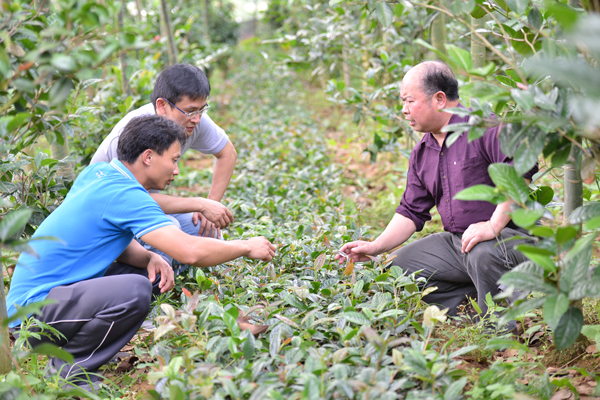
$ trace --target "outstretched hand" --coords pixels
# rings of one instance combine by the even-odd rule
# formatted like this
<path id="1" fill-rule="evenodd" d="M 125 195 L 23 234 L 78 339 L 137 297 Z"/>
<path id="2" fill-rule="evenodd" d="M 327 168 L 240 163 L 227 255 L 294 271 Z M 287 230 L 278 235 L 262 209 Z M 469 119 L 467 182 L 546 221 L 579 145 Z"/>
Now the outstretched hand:
<path id="1" fill-rule="evenodd" d="M 150 261 L 147 266 L 148 276 L 151 283 L 154 283 L 157 274 L 160 274 L 160 279 L 159 288 L 161 289 L 161 293 L 165 293 L 173 288 L 175 284 L 174 279 L 174 272 L 172 268 L 162 257 L 155 253 L 151 253 Z"/>
<path id="2" fill-rule="evenodd" d="M 334 258 L 339 261 L 340 264 L 346 262 L 348 258 L 355 262 L 361 262 L 370 261 L 370 258 L 367 256 L 377 256 L 377 251 L 373 242 L 362 241 L 358 241 L 350 242 L 345 244 L 340 250 L 340 254 L 337 254 Z"/>
<path id="3" fill-rule="evenodd" d="M 259 259 L 265 262 L 269 261 L 275 256 L 276 247 L 271 243 L 264 237 L 261 236 L 252 238 L 247 241 L 250 247 L 250 251 L 247 257 L 254 259 Z"/>

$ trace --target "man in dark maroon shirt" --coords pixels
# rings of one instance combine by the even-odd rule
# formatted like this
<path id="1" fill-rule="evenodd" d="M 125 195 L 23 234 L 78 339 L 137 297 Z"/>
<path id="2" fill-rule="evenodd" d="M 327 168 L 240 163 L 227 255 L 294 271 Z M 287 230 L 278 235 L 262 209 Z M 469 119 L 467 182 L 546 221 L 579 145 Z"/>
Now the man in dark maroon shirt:
<path id="1" fill-rule="evenodd" d="M 431 219 L 430 211 L 435 205 L 442 219 L 445 232 L 434 234 L 416 241 L 395 251 L 394 263 L 409 273 L 422 270 L 420 275 L 428 279 L 426 287 L 436 286 L 437 290 L 424 297 L 425 301 L 448 307 L 448 315 L 455 315 L 458 307 L 466 297 L 477 297 L 479 306 L 485 315 L 487 309 L 485 298 L 487 293 L 498 294 L 498 280 L 505 272 L 527 259 L 513 247 L 529 239 L 507 240 L 515 236 L 526 236 L 526 231 L 520 230 L 512 223 L 509 213 L 511 202 L 507 201 L 496 206 L 488 202 L 455 200 L 454 196 L 463 189 L 478 184 L 494 185 L 488 173 L 488 166 L 493 163 L 510 163 L 510 159 L 502 153 L 498 139 L 498 127 L 488 129 L 483 137 L 468 143 L 468 132 L 464 132 L 449 148 L 446 144 L 447 133 L 441 130 L 445 125 L 468 121 L 469 117 L 461 117 L 440 111 L 447 108 L 462 107 L 459 101 L 457 80 L 451 70 L 442 62 L 430 61 L 417 65 L 406 74 L 401 84 L 401 98 L 404 103 L 402 112 L 414 130 L 425 133 L 422 139 L 413 150 L 410 157 L 406 189 L 395 215 L 383 233 L 374 242 L 356 241 L 345 244 L 340 250 L 356 262 L 369 261 L 368 257 L 391 251 L 401 245 L 417 231 L 421 231 L 426 221 Z M 537 170 L 537 166 L 523 177 L 529 180 Z"/>

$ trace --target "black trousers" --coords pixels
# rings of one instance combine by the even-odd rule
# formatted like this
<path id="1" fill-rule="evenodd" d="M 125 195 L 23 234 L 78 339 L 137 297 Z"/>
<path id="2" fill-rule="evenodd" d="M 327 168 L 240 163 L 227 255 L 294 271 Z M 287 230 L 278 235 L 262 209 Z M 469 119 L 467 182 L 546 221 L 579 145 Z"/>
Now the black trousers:
<path id="1" fill-rule="evenodd" d="M 401 248 L 392 254 L 396 256 L 392 264 L 399 266 L 409 274 L 422 270 L 418 276 L 428 278 L 427 282 L 423 287 L 437 287 L 437 289 L 423 298 L 427 303 L 436 304 L 449 309 L 448 315 L 456 315 L 459 306 L 466 297 L 477 298 L 477 303 L 484 315 L 487 311 L 485 300 L 487 292 L 494 296 L 499 292 L 498 281 L 503 274 L 527 259 L 523 254 L 514 248 L 519 244 L 534 242 L 524 232 L 510 228 L 506 228 L 501 231 L 498 239 L 478 243 L 467 253 L 461 253 L 462 243 L 462 235 L 447 232 L 439 233 L 423 238 Z M 506 240 L 516 236 L 525 236 L 525 239 Z"/>
<path id="2" fill-rule="evenodd" d="M 28 341 L 32 348 L 39 344 L 48 342 L 60 346 L 75 357 L 72 365 L 55 358 L 50 359 L 51 369 L 57 370 L 64 379 L 75 380 L 84 372 L 97 372 L 100 366 L 110 361 L 131 339 L 136 333 L 145 319 L 149 311 L 152 293 L 152 284 L 148 279 L 146 270 L 119 263 L 113 263 L 103 277 L 82 281 L 72 284 L 53 288 L 45 299 L 54 299 L 55 303 L 43 307 L 36 317 L 62 333 L 65 337 L 53 337 L 41 336 L 40 340 L 31 337 Z"/>

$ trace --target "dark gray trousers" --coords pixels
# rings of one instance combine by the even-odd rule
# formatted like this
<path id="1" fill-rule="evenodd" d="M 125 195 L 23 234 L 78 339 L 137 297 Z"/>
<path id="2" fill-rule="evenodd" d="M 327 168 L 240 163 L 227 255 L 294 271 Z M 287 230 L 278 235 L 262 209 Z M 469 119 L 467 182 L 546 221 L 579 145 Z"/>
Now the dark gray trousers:
<path id="1" fill-rule="evenodd" d="M 146 270 L 119 263 L 113 263 L 103 277 L 83 281 L 68 285 L 55 287 L 49 293 L 46 299 L 54 299 L 56 303 L 44 306 L 36 317 L 62 333 L 64 338 L 42 336 L 40 340 L 31 337 L 28 341 L 32 348 L 41 343 L 49 342 L 62 347 L 74 356 L 74 363 L 70 364 L 55 358 L 50 359 L 51 369 L 58 371 L 63 378 L 72 380 L 85 371 L 95 373 L 102 365 L 107 363 L 128 343 L 138 330 L 149 312 L 152 292 L 152 284 L 148 279 Z"/>
<path id="2" fill-rule="evenodd" d="M 520 239 L 506 240 L 518 236 L 528 236 L 522 232 L 511 228 L 506 228 L 501 231 L 499 239 L 478 243 L 467 253 L 461 253 L 462 245 L 461 241 L 462 235 L 446 232 L 434 234 L 416 241 L 399 249 L 393 253 L 396 257 L 393 261 L 393 265 L 397 265 L 410 274 L 422 270 L 418 276 L 428 278 L 427 282 L 423 288 L 436 286 L 437 290 L 422 299 L 428 303 L 437 304 L 449 309 L 448 315 L 456 315 L 459 306 L 466 297 L 477 298 L 477 303 L 484 315 L 487 311 L 485 300 L 486 294 L 496 295 L 499 291 L 497 282 L 504 273 L 526 260 L 525 256 L 514 248 L 517 244 L 532 243 L 534 239 Z"/>

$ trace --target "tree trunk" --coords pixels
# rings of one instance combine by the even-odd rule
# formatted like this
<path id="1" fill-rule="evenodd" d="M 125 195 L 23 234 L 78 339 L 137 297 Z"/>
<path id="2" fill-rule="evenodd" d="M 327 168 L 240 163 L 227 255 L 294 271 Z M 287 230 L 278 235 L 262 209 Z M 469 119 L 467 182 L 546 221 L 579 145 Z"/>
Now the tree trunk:
<path id="1" fill-rule="evenodd" d="M 210 4 L 210 0 L 204 0 L 203 14 L 204 30 L 203 28 L 204 37 L 206 44 L 207 48 L 211 46 L 211 38 L 209 24 L 210 20 L 209 15 Z"/>
<path id="2" fill-rule="evenodd" d="M 12 370 L 12 366 L 11 361 L 9 354 L 10 350 L 9 341 L 9 333 L 8 328 L 2 328 L 0 325 L 0 374 L 6 374 Z M 0 322 L 8 318 L 7 313 L 6 300 L 4 288 L 3 272 L 3 268 L 4 267 L 0 266 L 0 276 L 1 280 L 0 295 Z M 1 257 L 1 249 L 0 251 L 0 259 Z"/>
<path id="3" fill-rule="evenodd" d="M 167 0 L 161 0 L 160 13 L 163 21 L 163 25 L 164 29 L 163 32 L 166 37 L 167 35 L 167 46 L 169 58 L 169 64 L 172 65 L 177 63 L 178 55 L 177 49 L 174 38 L 174 34 L 172 28 L 169 8 L 167 4 Z"/>
<path id="4" fill-rule="evenodd" d="M 436 49 L 444 54 L 448 54 L 445 46 L 446 42 L 446 35 L 445 14 L 439 13 L 432 22 L 430 31 L 431 39 L 432 44 Z M 440 59 L 439 58 L 436 54 L 436 58 Z"/>
<path id="5" fill-rule="evenodd" d="M 564 208 L 563 223 L 567 222 L 568 218 L 574 210 L 583 204 L 583 185 L 580 170 L 580 153 L 578 147 L 572 145 L 568 159 L 564 166 Z"/>
<path id="6" fill-rule="evenodd" d="M 122 52 L 119 57 L 120 62 L 121 76 L 121 84 L 122 92 L 124 96 L 131 96 L 131 91 L 126 72 L 127 68 L 127 64 L 126 53 Z M 118 15 L 118 28 L 120 33 L 123 29 L 124 25 L 124 10 L 126 6 L 125 0 L 124 2 L 123 0 L 121 8 Z"/>
<path id="7" fill-rule="evenodd" d="M 136 4 L 138 12 L 138 17 L 140 21 L 141 23 L 142 21 L 142 15 L 143 7 L 141 1 L 142 0 L 136 0 Z"/>
<path id="8" fill-rule="evenodd" d="M 474 68 L 480 68 L 485 66 L 486 62 L 486 49 L 483 43 L 480 42 L 475 35 L 471 34 L 471 56 L 473 63 Z M 478 19 L 471 16 L 471 25 L 474 30 L 482 29 L 485 28 L 485 17 L 483 17 Z"/>

